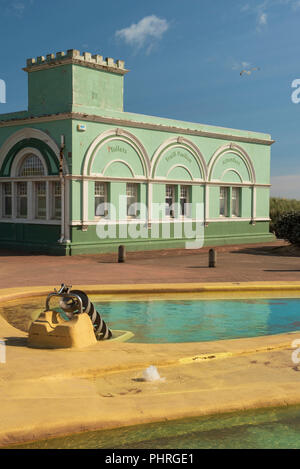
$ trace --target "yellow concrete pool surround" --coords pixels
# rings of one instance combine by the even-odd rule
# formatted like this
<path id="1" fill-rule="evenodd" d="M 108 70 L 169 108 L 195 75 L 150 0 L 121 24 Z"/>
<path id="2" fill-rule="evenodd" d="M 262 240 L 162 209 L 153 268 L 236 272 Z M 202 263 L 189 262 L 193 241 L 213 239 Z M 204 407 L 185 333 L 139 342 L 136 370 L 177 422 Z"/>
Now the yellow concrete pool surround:
<path id="1" fill-rule="evenodd" d="M 26 347 L 26 334 L 13 328 L 0 315 L 0 336 L 8 340 L 7 364 L 0 366 L 0 402 L 6 403 L 0 407 L 0 447 L 13 443 L 51 437 L 79 431 L 113 428 L 168 419 L 169 420 L 244 409 L 300 403 L 299 379 L 291 360 L 291 345 L 294 339 L 300 336 L 300 332 L 296 332 L 272 336 L 204 343 L 178 344 L 161 344 L 103 343 L 80 350 L 31 350 Z M 184 294 L 193 295 L 246 295 L 254 292 L 258 295 L 300 296 L 300 282 L 249 282 L 241 283 L 142 285 L 77 285 L 73 288 L 85 290 L 88 294 L 101 294 L 107 297 L 121 295 L 139 298 L 143 296 Z M 14 299 L 46 295 L 55 287 L 44 286 L 0 290 L 0 305 Z M 165 383 L 142 383 L 139 379 L 143 369 L 150 365 L 155 365 L 167 379 Z M 67 406 L 65 396 L 69 396 Z"/>
<path id="2" fill-rule="evenodd" d="M 73 288 L 84 290 L 87 294 L 108 295 L 139 295 L 144 294 L 151 295 L 162 294 L 166 295 L 171 294 L 183 294 L 188 293 L 203 294 L 210 293 L 222 295 L 224 293 L 235 294 L 252 292 L 265 294 L 265 292 L 279 294 L 282 292 L 300 292 L 300 281 L 289 282 L 273 281 L 275 282 L 228 282 L 206 283 L 144 284 L 126 284 L 118 285 L 114 284 L 102 285 L 73 285 Z M 23 287 L 0 289 L 0 304 L 7 300 L 22 298 L 33 296 L 47 295 L 56 286 L 52 286 Z"/>

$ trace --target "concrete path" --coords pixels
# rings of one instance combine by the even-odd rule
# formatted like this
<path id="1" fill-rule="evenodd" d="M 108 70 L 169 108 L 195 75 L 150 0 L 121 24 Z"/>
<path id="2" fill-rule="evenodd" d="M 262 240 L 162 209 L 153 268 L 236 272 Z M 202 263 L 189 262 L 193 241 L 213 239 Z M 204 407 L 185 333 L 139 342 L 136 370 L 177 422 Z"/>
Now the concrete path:
<path id="1" fill-rule="evenodd" d="M 218 257 L 216 269 L 208 269 L 208 247 L 198 251 L 189 251 L 183 250 L 129 253 L 126 264 L 117 264 L 117 255 L 94 255 L 67 257 L 13 255 L 0 251 L 0 288 L 19 286 L 48 285 L 58 285 L 62 283 L 75 284 L 123 284 L 162 283 L 209 282 L 227 281 L 231 282 L 283 280 L 300 280 L 300 258 L 278 255 L 278 247 L 283 246 L 282 241 L 263 245 L 229 246 L 216 248 Z"/>

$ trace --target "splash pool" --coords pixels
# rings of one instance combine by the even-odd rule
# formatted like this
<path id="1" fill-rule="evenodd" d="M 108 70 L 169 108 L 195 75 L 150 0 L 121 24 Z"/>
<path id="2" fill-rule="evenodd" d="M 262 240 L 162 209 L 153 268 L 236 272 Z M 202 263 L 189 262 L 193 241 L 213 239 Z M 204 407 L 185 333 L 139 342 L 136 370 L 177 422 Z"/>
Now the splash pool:
<path id="1" fill-rule="evenodd" d="M 132 331 L 135 335 L 130 341 L 144 343 L 157 343 L 200 342 L 279 334 L 300 329 L 300 298 L 288 298 L 286 299 L 254 299 L 232 300 L 178 300 L 135 302 L 97 302 L 96 304 L 104 319 L 114 329 L 126 329 Z"/>
<path id="2" fill-rule="evenodd" d="M 300 330 L 300 298 L 241 298 L 237 299 L 227 298 L 220 299 L 184 298 L 159 300 L 151 297 L 145 300 L 104 300 L 100 297 L 91 296 L 92 300 L 106 323 L 114 330 L 121 329 L 133 332 L 134 336 L 129 342 L 142 343 L 170 343 L 201 342 L 272 335 Z M 12 324 L 19 329 L 27 331 L 32 320 L 36 318 L 43 309 L 44 305 L 44 298 L 34 298 L 30 299 L 7 302 L 5 306 L 0 307 L 0 313 Z"/>

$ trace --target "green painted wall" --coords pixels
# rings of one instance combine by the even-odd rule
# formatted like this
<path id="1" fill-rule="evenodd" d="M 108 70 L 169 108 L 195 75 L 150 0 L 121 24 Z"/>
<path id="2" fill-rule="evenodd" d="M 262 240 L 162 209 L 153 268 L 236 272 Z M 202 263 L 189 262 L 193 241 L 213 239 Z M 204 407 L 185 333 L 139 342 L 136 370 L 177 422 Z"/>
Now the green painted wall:
<path id="1" fill-rule="evenodd" d="M 216 186 L 211 186 L 208 188 L 209 200 L 209 218 L 219 218 L 220 212 L 220 201 L 219 203 L 220 195 L 220 188 Z"/>
<path id="2" fill-rule="evenodd" d="M 47 253 L 55 255 L 65 255 L 70 253 L 67 246 L 59 244 L 58 240 L 60 237 L 60 226 L 31 224 L 15 223 L 0 223 L 0 247 L 2 247 L 31 252 Z"/>
<path id="3" fill-rule="evenodd" d="M 68 64 L 59 66 L 46 68 L 28 73 L 28 110 L 30 114 L 38 115 L 51 114 L 66 112 L 81 112 L 93 114 L 99 114 L 99 110 L 108 110 L 123 111 L 123 86 L 124 76 L 111 73 L 101 70 L 89 68 L 80 65 Z"/>
<path id="4" fill-rule="evenodd" d="M 70 112 L 72 109 L 72 65 L 63 65 L 63 66 L 37 71 L 28 74 L 28 107 L 29 113 L 36 115 L 51 114 L 62 112 Z"/>
<path id="5" fill-rule="evenodd" d="M 256 191 L 256 216 L 259 218 L 268 218 L 269 216 L 270 210 L 269 212 L 270 204 L 270 189 L 268 188 L 257 188 Z"/>
<path id="6" fill-rule="evenodd" d="M 71 184 L 71 214 L 72 220 L 81 220 L 82 218 L 82 202 L 81 204 L 82 196 L 82 182 L 79 180 L 73 180 Z M 90 194 L 91 193 L 92 187 L 91 183 L 89 189 Z"/>
<path id="7" fill-rule="evenodd" d="M 73 65 L 73 108 L 74 112 L 82 112 L 82 107 L 89 107 L 89 113 L 93 114 L 101 109 L 123 111 L 123 86 L 124 76 L 110 73 L 101 70 L 91 69 L 77 65 Z"/>
<path id="8" fill-rule="evenodd" d="M 148 238 L 131 239 L 129 238 L 118 237 L 119 233 L 123 234 L 124 227 L 115 227 L 116 239 L 103 239 L 100 243 L 96 233 L 96 226 L 89 226 L 88 232 L 82 232 L 79 227 L 72 227 L 72 239 L 71 254 L 117 252 L 119 244 L 125 244 L 128 251 L 159 249 L 185 248 L 189 239 L 163 239 L 161 235 L 166 228 L 160 223 L 158 231 L 161 236 L 151 238 L 151 231 L 148 229 Z M 203 233 L 205 233 L 204 246 L 214 246 L 249 243 L 264 242 L 271 242 L 275 237 L 269 233 L 269 224 L 265 222 L 258 223 L 255 225 L 251 225 L 247 222 L 228 223 L 224 222 L 218 223 L 210 223 Z M 171 237 L 174 236 L 174 226 L 170 231 Z"/>
<path id="9" fill-rule="evenodd" d="M 209 223 L 208 227 L 205 230 L 205 246 L 228 244 L 226 245 L 262 242 L 268 242 L 274 240 L 274 235 L 269 233 L 269 222 L 257 222 L 254 226 L 248 222 L 239 221 L 235 223 L 227 222 L 213 223 Z"/>
<path id="10" fill-rule="evenodd" d="M 243 187 L 241 191 L 241 217 L 244 218 L 251 218 L 252 208 L 252 189 L 248 187 Z"/>

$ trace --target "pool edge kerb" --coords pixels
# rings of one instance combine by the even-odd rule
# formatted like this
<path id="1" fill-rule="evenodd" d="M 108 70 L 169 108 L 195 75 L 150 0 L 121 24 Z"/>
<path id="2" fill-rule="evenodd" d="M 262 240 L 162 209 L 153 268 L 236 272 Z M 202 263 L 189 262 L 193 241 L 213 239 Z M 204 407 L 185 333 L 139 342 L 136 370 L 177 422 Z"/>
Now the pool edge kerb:
<path id="1" fill-rule="evenodd" d="M 141 294 L 174 293 L 188 293 L 211 292 L 231 292 L 280 291 L 300 291 L 300 282 L 296 281 L 290 282 L 275 281 L 273 282 L 235 282 L 229 283 L 225 282 L 211 283 L 173 283 L 161 285 L 162 284 L 148 284 L 134 285 L 130 284 L 102 285 L 74 285 L 73 288 L 84 290 L 88 294 L 130 294 L 134 293 Z M 36 287 L 23 287 L 0 289 L 0 302 L 33 296 L 46 295 L 53 290 L 53 286 L 40 286 Z"/>

